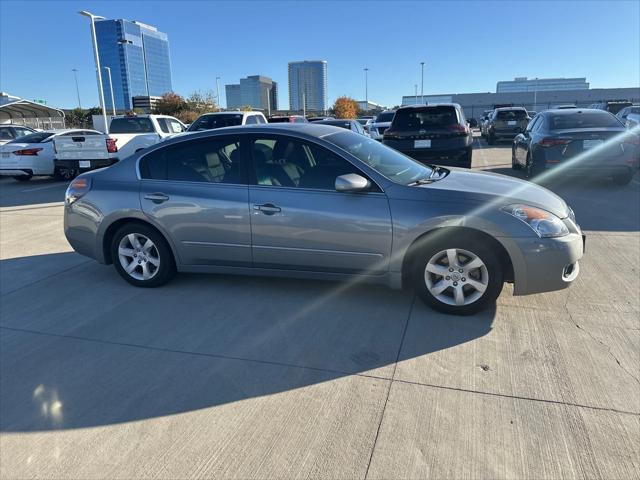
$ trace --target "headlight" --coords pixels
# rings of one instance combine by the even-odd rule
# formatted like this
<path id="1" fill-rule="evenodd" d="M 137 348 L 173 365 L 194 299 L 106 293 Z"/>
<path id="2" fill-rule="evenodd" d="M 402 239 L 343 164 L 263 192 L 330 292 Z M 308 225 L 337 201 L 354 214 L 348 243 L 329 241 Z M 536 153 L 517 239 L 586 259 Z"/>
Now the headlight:
<path id="1" fill-rule="evenodd" d="M 570 232 L 562 220 L 555 215 L 547 211 L 527 205 L 519 204 L 504 206 L 501 210 L 517 218 L 528 225 L 540 238 L 553 237 L 558 237 L 566 235 Z"/>

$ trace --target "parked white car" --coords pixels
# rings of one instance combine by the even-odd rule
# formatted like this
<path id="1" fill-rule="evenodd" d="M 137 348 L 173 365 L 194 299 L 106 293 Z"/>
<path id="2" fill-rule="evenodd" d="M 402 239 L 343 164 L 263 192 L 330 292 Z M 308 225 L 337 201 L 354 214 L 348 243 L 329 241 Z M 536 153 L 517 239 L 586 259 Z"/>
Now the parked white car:
<path id="1" fill-rule="evenodd" d="M 115 140 L 118 151 L 118 158 L 123 159 L 139 151 L 156 144 L 168 137 L 186 131 L 186 126 L 179 120 L 170 116 L 149 114 L 151 115 L 142 115 L 118 117 L 112 119 L 109 128 L 109 136 Z"/>
<path id="2" fill-rule="evenodd" d="M 395 114 L 395 111 L 391 110 L 381 112 L 371 124 L 369 124 L 368 131 L 371 138 L 382 142 L 384 131 L 390 126 Z"/>
<path id="3" fill-rule="evenodd" d="M 191 124 L 187 131 L 191 132 L 209 130 L 225 127 L 246 125 L 251 124 L 266 124 L 267 120 L 263 113 L 258 111 L 249 111 L 245 112 L 237 111 L 235 112 L 222 112 L 208 113 L 200 116 Z"/>
<path id="4" fill-rule="evenodd" d="M 69 180 L 79 172 L 112 164 L 118 160 L 115 156 L 115 145 L 106 135 L 94 130 L 80 129 L 64 129 L 30 133 L 0 146 L 0 176 L 10 176 L 20 181 L 28 181 L 34 176 L 51 176 L 60 180 Z M 59 164 L 58 157 L 65 158 L 70 155 L 65 155 L 62 150 L 71 150 L 76 159 L 82 158 L 85 162 L 90 159 L 101 160 L 92 164 L 85 164 L 84 168 L 71 170 L 63 164 Z M 60 147 L 65 144 L 69 146 L 65 149 Z"/>
<path id="5" fill-rule="evenodd" d="M 0 127 L 0 145 L 3 145 L 15 139 L 35 132 L 36 130 L 22 125 L 6 124 L 2 124 Z"/>

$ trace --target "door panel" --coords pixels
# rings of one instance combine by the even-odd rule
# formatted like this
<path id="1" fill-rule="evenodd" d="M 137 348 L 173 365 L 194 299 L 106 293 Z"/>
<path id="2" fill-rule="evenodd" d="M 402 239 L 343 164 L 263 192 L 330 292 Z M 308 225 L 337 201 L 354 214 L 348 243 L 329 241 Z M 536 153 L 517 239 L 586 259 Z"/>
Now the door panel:
<path id="1" fill-rule="evenodd" d="M 229 136 L 225 135 L 179 142 L 154 151 L 143 157 L 140 163 L 141 182 L 140 199 L 143 211 L 168 233 L 178 251 L 180 263 L 191 265 L 216 265 L 251 266 L 251 235 L 246 176 L 239 136 Z"/>
<path id="2" fill-rule="evenodd" d="M 255 267 L 276 268 L 338 272 L 357 272 L 380 273 L 388 269 L 392 233 L 390 212 L 386 197 L 381 193 L 364 193 L 356 194 L 263 186 L 251 186 L 249 191 L 251 210 L 253 257 Z M 260 206 L 267 206 L 262 209 L 256 209 Z"/>
<path id="3" fill-rule="evenodd" d="M 248 206 L 248 186 L 215 184 L 142 180 L 141 184 L 140 197 L 143 211 L 166 231 L 171 237 L 178 252 L 181 263 L 189 265 L 216 265 L 251 266 L 250 225 Z"/>

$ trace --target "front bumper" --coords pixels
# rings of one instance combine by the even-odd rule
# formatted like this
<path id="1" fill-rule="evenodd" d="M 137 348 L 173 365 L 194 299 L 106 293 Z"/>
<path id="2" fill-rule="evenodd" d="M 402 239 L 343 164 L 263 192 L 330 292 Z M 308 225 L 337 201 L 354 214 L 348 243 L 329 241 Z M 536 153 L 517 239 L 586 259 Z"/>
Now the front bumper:
<path id="1" fill-rule="evenodd" d="M 526 295 L 560 290 L 569 287 L 578 276 L 579 272 L 579 261 L 584 253 L 584 237 L 581 233 L 571 233 L 562 237 L 552 238 L 520 237 L 499 239 L 508 251 L 512 261 L 514 272 L 514 295 Z"/>

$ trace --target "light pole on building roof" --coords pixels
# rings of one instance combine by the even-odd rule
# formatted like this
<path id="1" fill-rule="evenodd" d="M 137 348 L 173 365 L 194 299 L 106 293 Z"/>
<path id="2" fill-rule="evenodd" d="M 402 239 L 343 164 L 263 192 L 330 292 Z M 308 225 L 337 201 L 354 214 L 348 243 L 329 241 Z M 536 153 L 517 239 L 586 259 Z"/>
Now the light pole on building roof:
<path id="1" fill-rule="evenodd" d="M 98 50 L 96 33 L 95 28 L 95 21 L 105 19 L 105 17 L 99 16 L 83 10 L 77 13 L 90 19 L 90 25 L 95 64 L 96 63 L 97 80 L 98 84 L 99 96 L 102 111 L 105 133 L 109 134 L 109 124 L 108 126 L 104 95 L 100 62 Z"/>

